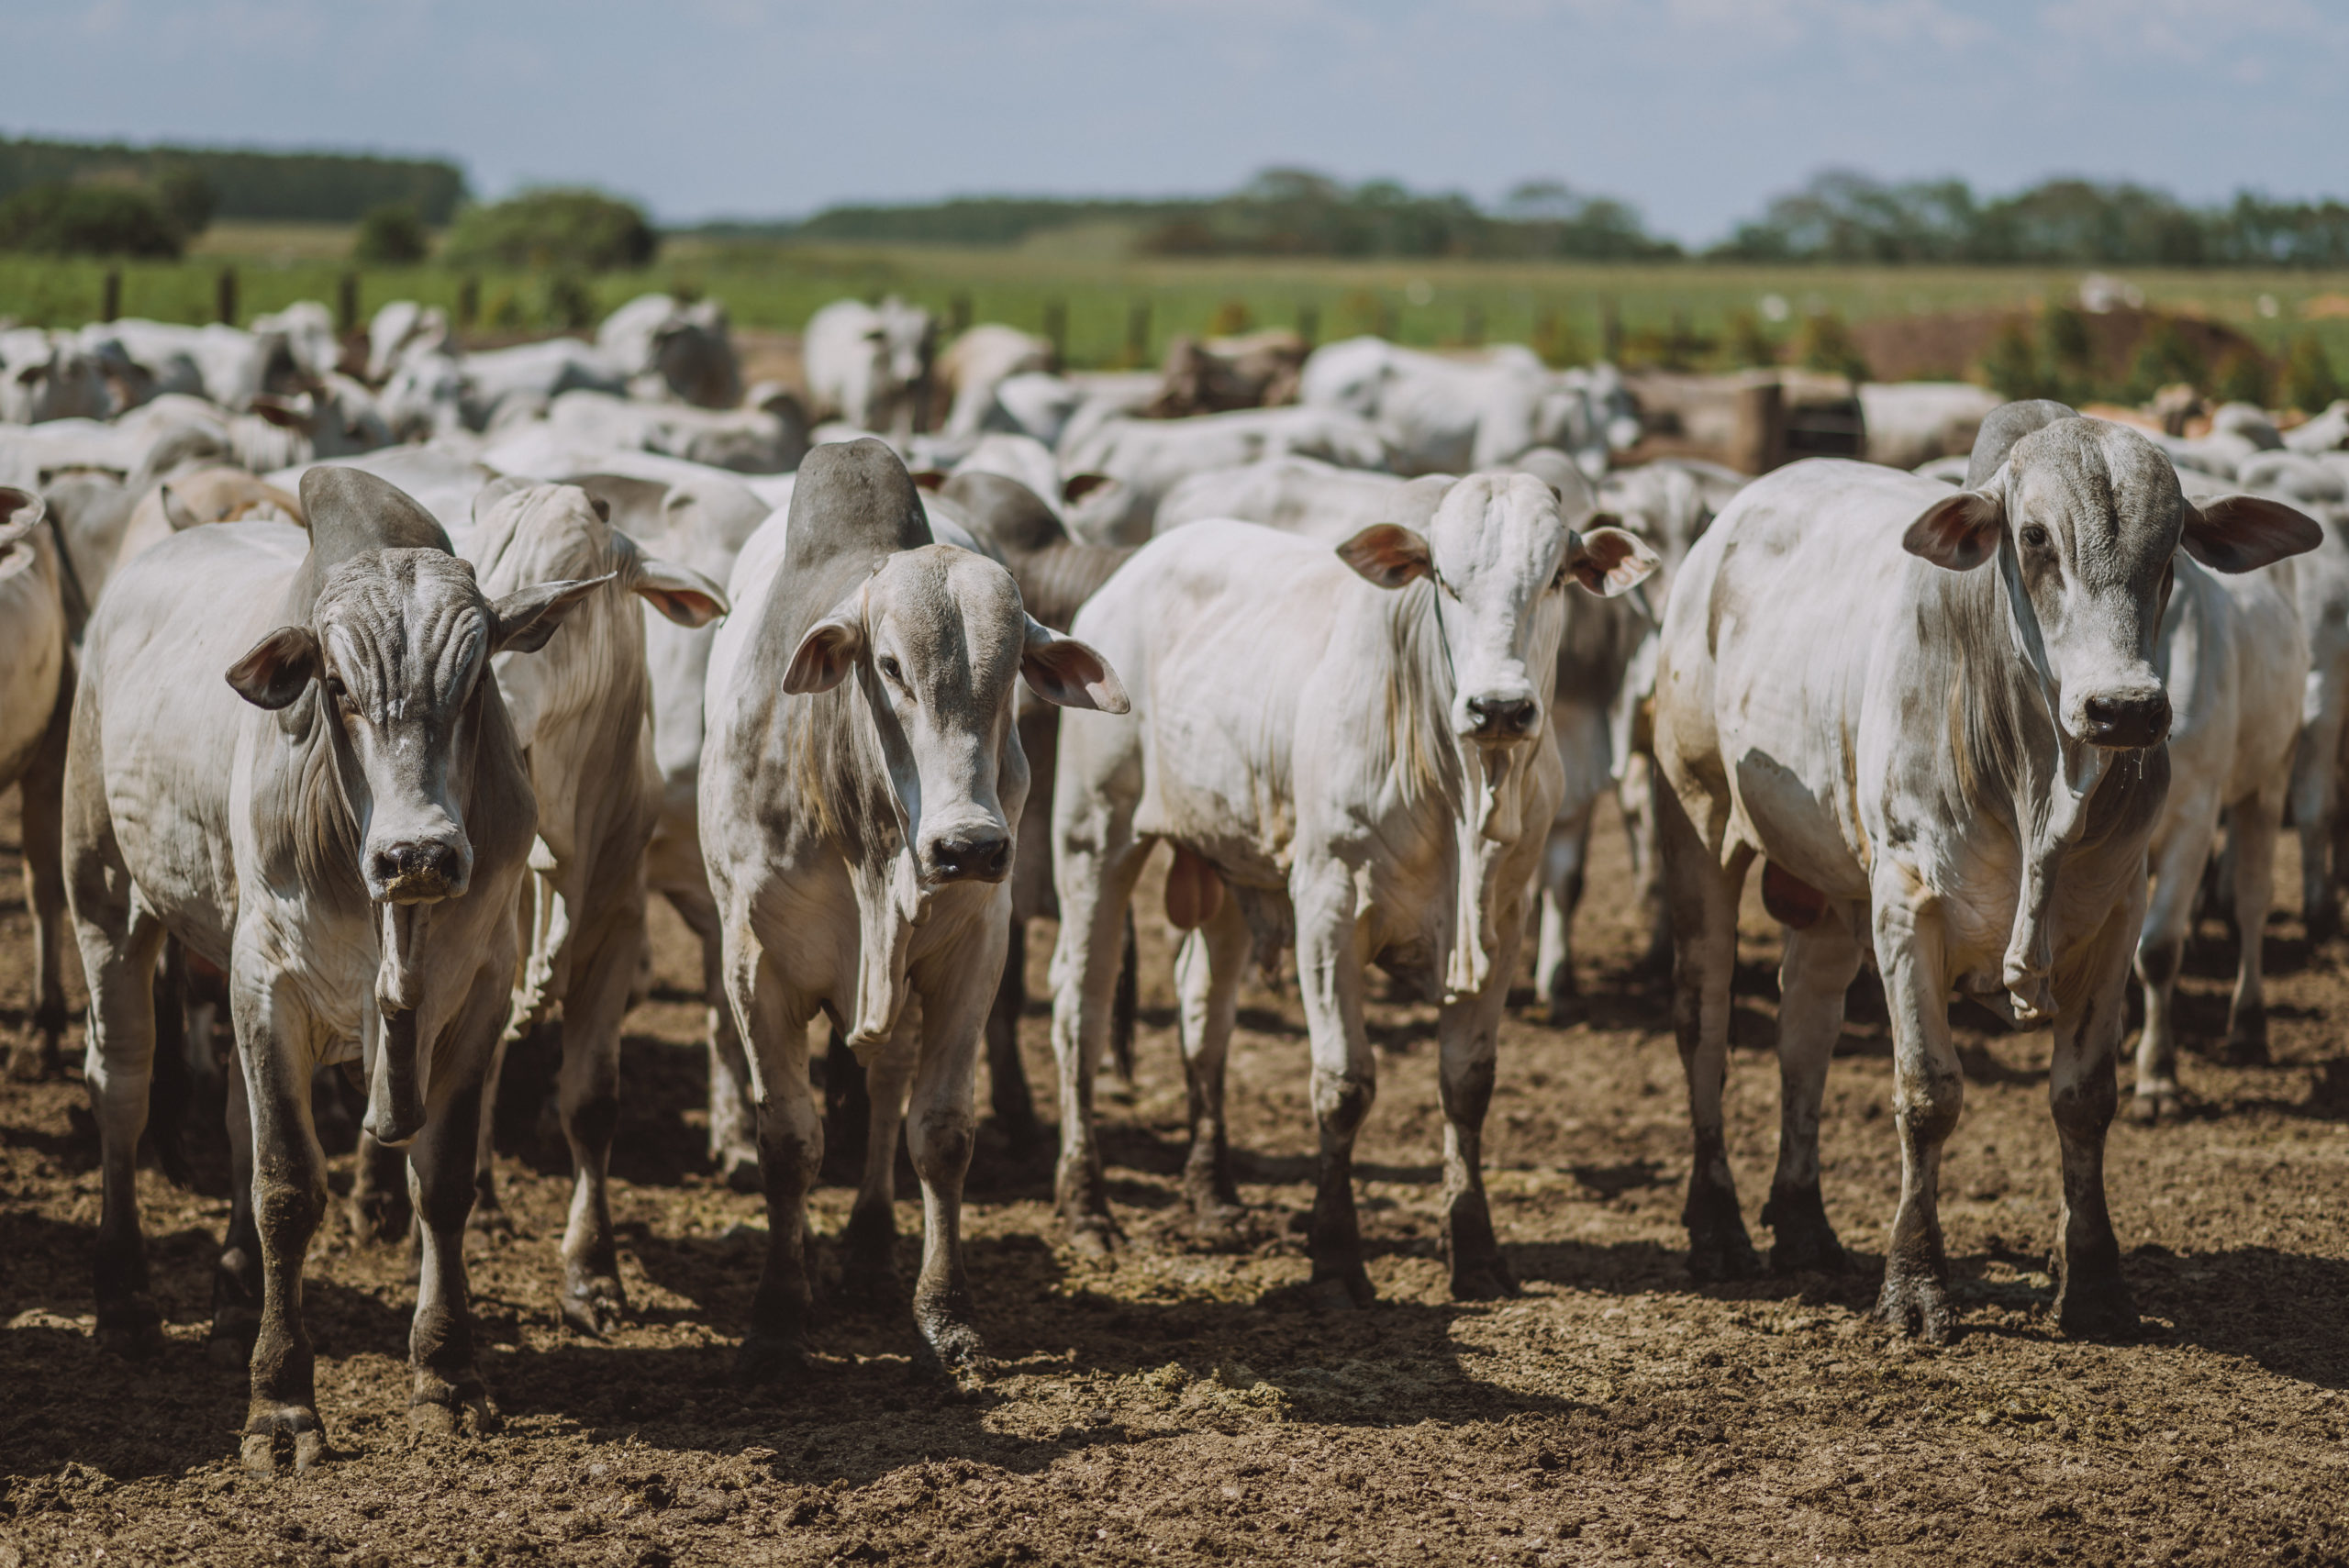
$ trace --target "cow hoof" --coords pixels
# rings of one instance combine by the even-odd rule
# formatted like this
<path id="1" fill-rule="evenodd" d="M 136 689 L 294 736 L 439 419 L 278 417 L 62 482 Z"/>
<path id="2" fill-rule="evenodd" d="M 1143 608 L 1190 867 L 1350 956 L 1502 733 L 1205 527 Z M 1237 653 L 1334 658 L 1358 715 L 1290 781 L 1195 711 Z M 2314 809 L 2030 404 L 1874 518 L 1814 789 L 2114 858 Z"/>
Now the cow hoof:
<path id="1" fill-rule="evenodd" d="M 755 1195 L 762 1191 L 763 1184 L 756 1149 L 743 1148 L 725 1150 L 716 1160 L 723 1184 L 734 1193 Z"/>
<path id="2" fill-rule="evenodd" d="M 1817 1186 L 1776 1191 L 1762 1212 L 1762 1222 L 1773 1229 L 1774 1240 L 1770 1253 L 1770 1270 L 1780 1274 L 1807 1272 L 1841 1273 L 1848 1264 L 1847 1255 L 1824 1213 L 1822 1197 Z"/>
<path id="3" fill-rule="evenodd" d="M 99 1309 L 95 1335 L 100 1345 L 112 1353 L 132 1361 L 150 1360 L 161 1353 L 164 1344 L 160 1310 L 150 1296 L 139 1292 Z"/>
<path id="4" fill-rule="evenodd" d="M 1702 1235 L 1692 1232 L 1687 1267 L 1691 1280 L 1699 1285 L 1754 1278 L 1763 1273 L 1761 1259 L 1741 1227 L 1736 1232 Z"/>
<path id="5" fill-rule="evenodd" d="M 1451 1281 L 1451 1293 L 1455 1301 L 1486 1301 L 1507 1299 L 1521 1293 L 1505 1262 L 1496 1257 L 1454 1266 Z"/>
<path id="6" fill-rule="evenodd" d="M 282 1460 L 289 1461 L 295 1473 L 307 1473 L 330 1456 L 322 1425 L 314 1410 L 302 1407 L 284 1407 L 272 1415 L 253 1418 L 248 1421 L 240 1443 L 240 1459 L 248 1471 L 262 1476 L 276 1473 Z"/>
<path id="7" fill-rule="evenodd" d="M 1572 1028 L 1586 1022 L 1589 1017 L 1589 1006 L 1577 993 L 1551 995 L 1546 1006 L 1545 1019 L 1550 1027 L 1561 1029 Z"/>
<path id="8" fill-rule="evenodd" d="M 2263 1067 L 2272 1064 L 2264 1018 L 2252 1025 L 2239 1026 L 2230 1033 L 2224 1059 L 2228 1065 L 2242 1067 Z"/>
<path id="9" fill-rule="evenodd" d="M 1897 1335 L 1913 1335 L 1926 1343 L 1943 1346 L 1951 1341 L 1955 1332 L 1955 1319 L 1946 1285 L 1930 1275 L 1907 1275 L 1888 1269 L 1875 1315 L 1880 1322 Z"/>
<path id="10" fill-rule="evenodd" d="M 1202 1247 L 1215 1251 L 1228 1251 L 1241 1248 L 1244 1243 L 1243 1229 L 1248 1213 L 1243 1207 L 1218 1199 L 1209 1199 L 1197 1204 L 1194 1212 L 1193 1233 L 1196 1242 Z"/>
<path id="11" fill-rule="evenodd" d="M 1066 1221 L 1069 1246 L 1081 1257 L 1097 1260 L 1109 1260 L 1121 1246 L 1123 1240 L 1113 1219 L 1102 1213 L 1071 1216 Z"/>
<path id="12" fill-rule="evenodd" d="M 450 1440 L 467 1436 L 484 1436 L 496 1432 L 503 1424 L 484 1393 L 474 1392 L 453 1403 L 421 1399 L 412 1404 L 408 1414 L 411 1441 L 429 1442 Z"/>
<path id="13" fill-rule="evenodd" d="M 804 1343 L 800 1340 L 754 1333 L 744 1340 L 737 1353 L 735 1367 L 737 1380 L 750 1385 L 796 1385 L 806 1381 L 810 1366 Z"/>
<path id="14" fill-rule="evenodd" d="M 2058 1329 L 2065 1337 L 2092 1340 L 2122 1340 L 2135 1337 L 2140 1323 L 2125 1284 L 2116 1277 L 2092 1281 L 2065 1280 L 2060 1287 L 2054 1309 Z"/>
<path id="15" fill-rule="evenodd" d="M 402 1240 L 409 1230 L 410 1206 L 405 1195 L 379 1190 L 354 1192 L 348 1206 L 348 1218 L 354 1238 L 363 1244 L 389 1244 Z"/>
<path id="16" fill-rule="evenodd" d="M 1359 1263 L 1347 1270 L 1324 1272 L 1319 1270 L 1305 1289 L 1304 1300 L 1313 1310 L 1322 1312 L 1349 1312 L 1369 1308 L 1376 1303 L 1376 1293 L 1364 1269 Z"/>
<path id="17" fill-rule="evenodd" d="M 983 1338 L 963 1313 L 935 1309 L 916 1308 L 917 1326 L 940 1368 L 952 1373 L 977 1367 L 986 1356 Z"/>
<path id="18" fill-rule="evenodd" d="M 2140 1092 L 2132 1096 L 2129 1113 L 2132 1120 L 2142 1125 L 2152 1126 L 2165 1123 L 2175 1124 L 2180 1120 L 2183 1113 L 2180 1095 L 2175 1087 Z"/>
<path id="19" fill-rule="evenodd" d="M 624 1323 L 629 1314 L 624 1291 L 617 1277 L 606 1276 L 587 1276 L 575 1285 L 565 1288 L 559 1307 L 564 1323 L 575 1331 L 591 1339 L 603 1339 Z"/>

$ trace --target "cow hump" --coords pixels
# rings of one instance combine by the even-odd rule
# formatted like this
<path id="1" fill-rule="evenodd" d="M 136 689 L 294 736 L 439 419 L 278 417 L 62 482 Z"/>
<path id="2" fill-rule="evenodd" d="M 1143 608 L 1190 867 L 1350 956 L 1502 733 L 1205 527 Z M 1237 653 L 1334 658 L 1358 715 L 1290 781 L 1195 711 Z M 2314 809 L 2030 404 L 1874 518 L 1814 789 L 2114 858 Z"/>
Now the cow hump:
<path id="1" fill-rule="evenodd" d="M 918 492 L 903 463 L 887 445 L 871 437 L 816 447 L 802 463 L 789 505 L 783 565 L 773 590 L 767 626 L 776 633 L 786 659 L 807 629 L 845 598 L 893 553 L 934 543 Z"/>

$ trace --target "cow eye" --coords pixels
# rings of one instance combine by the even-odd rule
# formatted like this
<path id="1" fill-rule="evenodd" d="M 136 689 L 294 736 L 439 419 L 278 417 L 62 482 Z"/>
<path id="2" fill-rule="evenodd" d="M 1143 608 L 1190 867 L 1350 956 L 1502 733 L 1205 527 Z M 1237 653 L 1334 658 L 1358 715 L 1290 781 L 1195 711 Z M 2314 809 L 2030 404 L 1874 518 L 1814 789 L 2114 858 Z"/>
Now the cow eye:
<path id="1" fill-rule="evenodd" d="M 902 685 L 904 684 L 901 667 L 894 656 L 884 654 L 877 661 L 878 666 L 884 675 L 893 683 Z"/>
<path id="2" fill-rule="evenodd" d="M 2050 541 L 2047 530 L 2043 526 L 2035 524 L 2026 524 L 2021 531 L 2021 540 L 2027 547 L 2035 550 L 2047 549 Z"/>

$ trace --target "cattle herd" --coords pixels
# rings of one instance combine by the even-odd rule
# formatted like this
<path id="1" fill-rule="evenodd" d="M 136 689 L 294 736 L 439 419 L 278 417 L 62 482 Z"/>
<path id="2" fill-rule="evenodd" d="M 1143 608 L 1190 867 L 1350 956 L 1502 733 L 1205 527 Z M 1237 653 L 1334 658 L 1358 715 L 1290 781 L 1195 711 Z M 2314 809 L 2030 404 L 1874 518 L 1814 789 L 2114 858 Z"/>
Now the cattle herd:
<path id="1" fill-rule="evenodd" d="M 1709 1281 L 1762 1269 L 1729 1168 L 1721 1107 L 1740 896 L 1752 867 L 1786 934 L 1779 1025 L 1783 1129 L 1764 1222 L 1777 1271 L 1843 1266 L 1820 1195 L 1820 1104 L 1849 986 L 1872 959 L 1892 1022 L 1901 1181 L 1878 1312 L 1892 1329 L 1940 1341 L 1955 1329 L 1936 1178 L 1964 1095 L 1946 1009 L 1961 995 L 2054 1037 L 2049 1100 L 2063 1158 L 2055 1317 L 2065 1332 L 2110 1334 L 2134 1321 L 2101 1177 L 2132 969 L 2145 998 L 2133 1106 L 2155 1123 L 2178 1111 L 2173 983 L 2197 902 L 2213 899 L 2243 933 L 2229 1048 L 2265 1051 L 2259 950 L 2279 830 L 2298 828 L 2310 927 L 2332 928 L 2349 647 L 2349 404 L 2297 423 L 2230 404 L 2193 430 L 2036 402 L 1982 409 L 1918 469 L 1813 459 L 1756 479 L 1689 459 L 1637 462 L 1639 404 L 1611 367 L 1555 373 L 1521 348 L 1436 356 L 1367 338 L 1312 349 L 1285 334 L 1177 346 L 1165 376 L 1062 374 L 1045 340 L 984 324 L 942 348 L 920 308 L 841 300 L 808 322 L 800 384 L 743 384 L 721 307 L 647 295 L 582 339 L 465 353 L 438 312 L 395 303 L 348 343 L 307 304 L 238 328 L 135 322 L 0 336 L 0 786 L 19 785 L 39 994 L 14 1072 L 57 1072 L 69 930 L 90 995 L 85 1075 L 104 1152 L 94 1286 L 99 1339 L 132 1356 L 160 1342 L 136 1196 L 141 1135 L 224 1066 L 236 1201 L 214 1275 L 213 1349 L 250 1369 L 246 1462 L 308 1468 L 327 1451 L 302 1314 L 302 1260 L 329 1201 L 314 1083 L 347 1079 L 365 1105 L 351 1222 L 419 1247 L 410 1423 L 428 1436 L 493 1420 L 473 1353 L 462 1238 L 496 1196 L 485 1130 L 507 1044 L 560 1020 L 554 1104 L 575 1172 L 557 1298 L 565 1321 L 593 1337 L 627 1316 L 606 1180 L 619 1106 L 619 1028 L 645 970 L 647 900 L 667 898 L 703 946 L 713 1162 L 765 1196 L 771 1225 L 740 1374 L 807 1377 L 807 1205 L 826 1137 L 810 1046 L 853 1053 L 869 1087 L 871 1139 L 841 1251 L 851 1284 L 888 1284 L 900 1130 L 923 1196 L 915 1321 L 939 1370 L 969 1376 L 985 1353 L 959 1236 L 981 1060 L 1007 1136 L 1041 1130 L 1017 1048 L 1027 921 L 1052 917 L 1059 1208 L 1069 1243 L 1102 1254 L 1120 1240 L 1097 1141 L 1096 1073 L 1119 1040 L 1142 869 L 1163 841 L 1191 1141 L 1183 1184 L 1202 1238 L 1229 1237 L 1240 1214 L 1222 1111 L 1240 984 L 1252 969 L 1294 988 L 1307 1018 L 1319 1155 L 1308 1294 L 1332 1310 L 1369 1302 L 1351 1162 L 1377 1077 L 1364 1016 L 1373 964 L 1438 1006 L 1445 1258 L 1460 1299 L 1515 1289 L 1486 1203 L 1480 1144 L 1504 1009 L 1526 963 L 1553 1023 L 1579 1017 L 1570 938 L 1595 806 L 1617 795 L 1673 983 L 1692 1131 L 1688 1267 Z"/>

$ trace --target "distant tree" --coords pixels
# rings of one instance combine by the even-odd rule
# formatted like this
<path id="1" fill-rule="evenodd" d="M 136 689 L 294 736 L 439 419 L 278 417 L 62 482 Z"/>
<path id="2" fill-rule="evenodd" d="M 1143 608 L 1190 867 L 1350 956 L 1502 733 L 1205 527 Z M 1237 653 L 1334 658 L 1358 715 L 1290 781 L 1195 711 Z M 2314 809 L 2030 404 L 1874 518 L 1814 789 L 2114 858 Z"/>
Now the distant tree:
<path id="1" fill-rule="evenodd" d="M 2008 400 L 2025 400 L 2056 396 L 2062 389 L 2049 372 L 2026 321 L 2019 317 L 2006 321 L 1988 346 L 1980 367 L 1991 389 Z"/>
<path id="2" fill-rule="evenodd" d="M 1820 312 L 1805 317 L 1794 347 L 1795 363 L 1805 369 L 1846 376 L 1854 382 L 1869 379 L 1869 369 L 1842 317 L 1832 312 Z"/>
<path id="3" fill-rule="evenodd" d="M 0 250 L 61 255 L 125 256 L 175 259 L 184 252 L 184 237 L 158 200 L 145 190 L 124 184 L 72 185 L 50 183 L 22 189 L 0 203 Z"/>
<path id="4" fill-rule="evenodd" d="M 424 261 L 429 251 L 429 239 L 421 217 L 412 206 L 404 203 L 378 206 L 362 216 L 351 250 L 355 261 L 380 265 L 406 265 Z"/>
<path id="5" fill-rule="evenodd" d="M 641 210 L 629 203 L 587 189 L 546 189 L 526 193 L 503 202 L 462 211 L 448 234 L 442 258 L 452 264 L 482 264 L 556 269 L 589 272 L 640 268 L 650 263 L 658 250 L 659 238 Z"/>
<path id="6" fill-rule="evenodd" d="M 182 237 L 192 238 L 204 232 L 210 225 L 218 204 L 217 190 L 199 167 L 190 161 L 176 161 L 161 164 L 150 183 L 158 204 Z"/>

